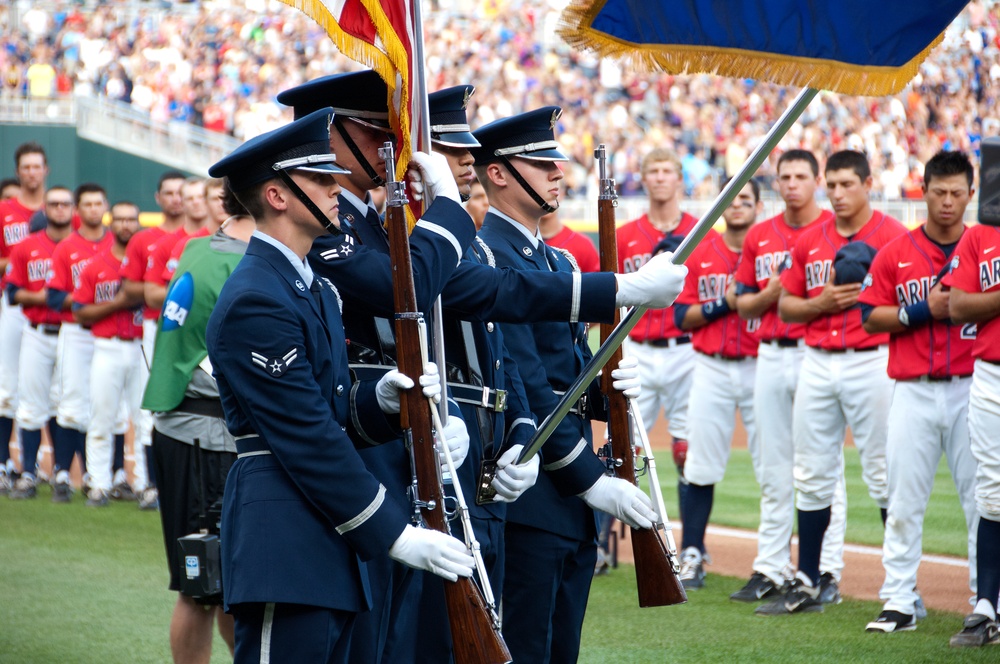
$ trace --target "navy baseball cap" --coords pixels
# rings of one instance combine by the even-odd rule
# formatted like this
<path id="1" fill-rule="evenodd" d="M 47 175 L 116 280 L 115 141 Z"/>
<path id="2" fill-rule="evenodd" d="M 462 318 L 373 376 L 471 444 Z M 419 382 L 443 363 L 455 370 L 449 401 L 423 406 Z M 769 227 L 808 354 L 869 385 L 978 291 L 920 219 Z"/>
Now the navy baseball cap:
<path id="1" fill-rule="evenodd" d="M 277 101 L 293 108 L 296 120 L 319 109 L 330 108 L 339 118 L 348 118 L 370 127 L 390 132 L 387 96 L 388 92 L 387 86 L 378 73 L 373 70 L 337 74 L 314 79 L 296 87 L 280 92 L 277 96 Z"/>
<path id="2" fill-rule="evenodd" d="M 431 135 L 433 141 L 448 147 L 465 148 L 479 147 L 480 144 L 473 135 L 466 115 L 469 98 L 475 91 L 475 87 L 471 85 L 460 85 L 435 92 L 428 95 L 430 127 Z"/>
<path id="3" fill-rule="evenodd" d="M 505 157 L 519 157 L 532 160 L 551 161 L 568 161 L 567 157 L 559 150 L 559 145 L 554 137 L 554 128 L 562 112 L 561 108 L 556 106 L 548 106 L 492 122 L 472 132 L 475 139 L 480 143 L 480 147 L 470 149 L 477 164 L 484 164 L 497 161 Z"/>
<path id="4" fill-rule="evenodd" d="M 212 165 L 208 172 L 213 177 L 228 177 L 231 190 L 240 191 L 276 177 L 279 170 L 300 170 L 336 174 L 346 174 L 350 172 L 336 164 L 336 155 L 330 152 L 329 139 L 329 128 L 333 115 L 329 107 L 314 112 L 285 126 L 250 139 L 224 158 Z"/>
<path id="5" fill-rule="evenodd" d="M 841 285 L 851 283 L 860 283 L 865 279 L 876 253 L 876 249 L 864 242 L 857 241 L 841 246 L 836 253 L 833 266 L 835 272 L 834 285 Z"/>

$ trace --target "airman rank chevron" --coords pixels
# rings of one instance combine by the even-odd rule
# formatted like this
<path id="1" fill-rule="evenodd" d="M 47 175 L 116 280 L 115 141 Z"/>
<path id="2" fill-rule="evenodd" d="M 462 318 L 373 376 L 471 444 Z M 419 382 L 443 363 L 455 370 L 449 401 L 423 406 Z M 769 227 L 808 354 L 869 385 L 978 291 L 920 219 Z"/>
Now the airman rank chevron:
<path id="1" fill-rule="evenodd" d="M 344 234 L 342 243 L 339 247 L 322 252 L 320 255 L 323 259 L 328 261 L 348 257 L 354 253 L 355 249 L 354 245 L 355 241 L 352 235 Z"/>
<path id="2" fill-rule="evenodd" d="M 280 358 L 269 358 L 262 354 L 251 351 L 252 362 L 267 372 L 269 376 L 280 377 L 285 373 L 290 365 L 294 362 L 298 354 L 298 349 L 294 347 Z"/>

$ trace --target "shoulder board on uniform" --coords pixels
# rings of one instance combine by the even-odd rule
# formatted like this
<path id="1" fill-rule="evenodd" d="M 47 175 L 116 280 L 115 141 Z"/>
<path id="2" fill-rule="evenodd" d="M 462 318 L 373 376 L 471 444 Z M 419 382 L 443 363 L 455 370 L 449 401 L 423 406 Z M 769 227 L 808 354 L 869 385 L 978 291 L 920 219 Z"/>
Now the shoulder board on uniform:
<path id="1" fill-rule="evenodd" d="M 559 253 L 563 255 L 569 262 L 573 272 L 579 272 L 581 271 L 577 261 L 575 257 L 571 252 L 564 248 L 557 247 L 553 247 L 549 245 L 550 248 Z"/>

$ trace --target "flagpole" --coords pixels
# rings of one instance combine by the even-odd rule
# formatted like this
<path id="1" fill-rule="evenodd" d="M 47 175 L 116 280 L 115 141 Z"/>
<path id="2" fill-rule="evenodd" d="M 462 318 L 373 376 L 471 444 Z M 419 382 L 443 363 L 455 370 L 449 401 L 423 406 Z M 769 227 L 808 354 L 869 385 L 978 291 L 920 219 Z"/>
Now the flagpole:
<path id="1" fill-rule="evenodd" d="M 427 152 L 432 151 L 428 94 L 426 83 L 424 56 L 424 38 L 422 17 L 421 0 L 412 0 L 411 11 L 414 34 L 412 38 L 414 66 L 414 87 L 416 92 L 414 104 L 419 110 L 419 121 L 415 127 L 415 149 Z M 443 333 L 443 312 L 440 294 L 435 300 L 431 315 L 432 339 L 432 356 L 438 367 L 441 382 L 442 398 L 438 407 L 442 422 L 447 422 L 448 414 L 447 391 L 447 371 Z"/>
<path id="2" fill-rule="evenodd" d="M 673 264 L 684 264 L 697 244 L 701 241 L 788 131 L 819 92 L 813 88 L 803 88 L 790 105 L 770 129 L 767 134 L 738 172 L 722 190 L 711 206 L 677 248 L 672 258 Z M 629 310 L 584 368 L 573 384 L 565 392 L 555 408 L 543 421 L 520 455 L 517 463 L 522 463 L 534 456 L 579 399 L 589 385 L 637 323 L 647 308 L 639 306 Z"/>

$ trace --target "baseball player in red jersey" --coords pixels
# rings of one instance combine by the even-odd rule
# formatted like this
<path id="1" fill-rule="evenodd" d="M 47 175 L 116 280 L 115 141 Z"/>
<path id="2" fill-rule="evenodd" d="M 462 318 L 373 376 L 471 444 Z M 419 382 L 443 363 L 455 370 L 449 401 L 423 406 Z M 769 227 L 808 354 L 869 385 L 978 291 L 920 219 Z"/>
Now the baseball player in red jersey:
<path id="1" fill-rule="evenodd" d="M 862 327 L 860 307 L 855 307 L 872 253 L 906 232 L 900 222 L 881 212 L 873 212 L 869 200 L 872 178 L 866 156 L 855 151 L 840 151 L 828 157 L 825 172 L 828 193 L 836 218 L 811 226 L 802 232 L 792 251 L 792 265 L 781 274 L 783 291 L 779 301 L 779 316 L 786 322 L 806 323 L 806 348 L 794 400 L 793 427 L 799 544 L 799 570 L 785 595 L 757 608 L 758 614 L 769 615 L 822 611 L 819 564 L 823 539 L 831 518 L 831 504 L 843 466 L 843 446 L 846 426 L 850 426 L 861 458 L 863 476 L 871 496 L 884 511 L 888 501 L 885 454 L 887 420 L 893 382 L 886 376 L 888 334 L 869 335 Z"/>
<path id="2" fill-rule="evenodd" d="M 730 597 L 737 601 L 754 602 L 779 595 L 786 581 L 792 576 L 791 541 L 795 514 L 794 510 L 792 417 L 794 397 L 804 350 L 805 325 L 783 322 L 778 315 L 777 304 L 781 291 L 780 273 L 786 266 L 798 237 L 808 225 L 833 219 L 832 212 L 819 208 L 814 194 L 820 182 L 818 161 L 810 151 L 795 149 L 783 153 L 777 162 L 777 188 L 786 206 L 785 211 L 752 227 L 747 234 L 736 275 L 737 307 L 743 320 L 761 319 L 755 334 L 759 341 L 753 410 L 756 423 L 758 453 L 754 456 L 756 476 L 761 489 L 757 553 L 749 582 Z M 824 538 L 820 564 L 822 599 L 831 602 L 839 600 L 838 584 L 843 567 L 843 548 L 846 525 L 846 500 L 842 473 L 832 504 L 831 523 Z"/>
<path id="3" fill-rule="evenodd" d="M 917 571 L 920 562 L 922 524 L 941 453 L 947 457 L 969 529 L 969 557 L 974 569 L 976 515 L 974 493 L 976 463 L 970 449 L 967 418 L 969 389 L 973 367 L 972 348 L 975 327 L 951 324 L 948 308 L 949 294 L 938 281 L 948 270 L 954 250 L 965 229 L 963 217 L 973 191 L 974 168 L 963 152 L 940 152 L 926 163 L 923 186 L 928 216 L 927 223 L 888 244 L 876 254 L 859 298 L 866 332 L 890 334 L 888 376 L 896 381 L 889 413 L 887 447 L 889 499 L 883 546 L 883 564 L 887 575 L 879 595 L 885 602 L 882 613 L 866 629 L 875 632 L 909 631 L 916 628 L 918 595 L 916 591 Z"/>
<path id="4" fill-rule="evenodd" d="M 976 570 L 977 602 L 973 612 L 965 618 L 962 631 L 951 637 L 951 646 L 978 646 L 1000 643 L 997 621 L 997 599 L 1000 592 L 1000 505 L 1000 443 L 996 434 L 1000 427 L 1000 226 L 978 225 L 968 229 L 958 244 L 949 273 L 942 282 L 950 287 L 949 310 L 952 321 L 959 325 L 977 325 L 976 339 L 973 344 L 974 370 L 969 394 L 968 421 L 971 449 L 977 465 L 974 493 L 978 515 Z M 995 195 L 984 190 L 980 195 L 981 201 Z M 984 161 L 980 171 L 987 172 L 988 164 Z"/>
<path id="5" fill-rule="evenodd" d="M 30 235 L 18 245 L 12 253 L 8 273 L 7 293 L 11 301 L 22 306 L 27 323 L 23 333 L 19 363 L 25 370 L 18 373 L 18 403 L 16 415 L 22 450 L 22 475 L 8 495 L 14 499 L 34 498 L 36 494 L 36 460 L 41 441 L 41 428 L 48 424 L 53 446 L 55 482 L 52 498 L 53 502 L 69 502 L 72 493 L 69 472 L 76 449 L 74 441 L 54 419 L 59 399 L 59 389 L 57 357 L 57 342 L 63 316 L 47 306 L 46 282 L 51 272 L 52 258 L 59 243 L 70 235 L 74 203 L 73 193 L 64 187 L 53 187 L 46 192 L 44 209 L 48 222 L 47 228 Z"/>
<path id="6" fill-rule="evenodd" d="M 144 296 L 147 306 L 156 309 L 161 307 L 166 295 L 166 289 L 169 279 L 164 280 L 165 275 L 173 272 L 168 268 L 174 248 L 183 241 L 189 240 L 193 237 L 206 235 L 205 226 L 208 215 L 208 208 L 205 200 L 206 190 L 204 178 L 191 177 L 187 179 L 182 188 L 182 199 L 185 216 L 182 226 L 174 232 L 159 239 L 150 253 L 144 278 Z"/>
<path id="7" fill-rule="evenodd" d="M 185 176 L 178 171 L 168 171 L 161 175 L 155 198 L 162 211 L 163 219 L 161 225 L 147 228 L 136 233 L 128 243 L 122 265 L 122 288 L 130 305 L 143 305 L 143 351 L 147 370 L 151 361 L 159 310 L 145 305 L 144 291 L 148 260 L 154 246 L 159 239 L 180 229 L 184 223 L 184 210 L 182 192 Z M 135 419 L 135 444 L 144 446 L 143 459 L 151 459 L 148 448 L 151 442 L 152 415 L 143 409 Z M 140 496 L 140 508 L 154 510 L 157 506 L 157 496 L 155 488 L 155 479 L 149 471 L 147 462 L 146 470 L 148 479 L 147 491 Z M 142 385 L 144 392 L 146 378 Z"/>
<path id="8" fill-rule="evenodd" d="M 72 233 L 59 243 L 52 256 L 52 269 L 46 285 L 47 303 L 51 309 L 61 314 L 61 323 L 57 345 L 57 365 L 61 368 L 58 375 L 60 399 L 58 403 L 57 420 L 85 463 L 85 440 L 90 414 L 89 391 L 91 359 L 93 354 L 93 338 L 89 330 L 84 329 L 74 320 L 71 310 L 71 294 L 78 283 L 80 272 L 93 256 L 110 245 L 111 235 L 105 232 L 103 218 L 107 210 L 106 191 L 99 185 L 88 183 L 79 186 L 75 193 L 76 208 L 81 220 L 80 229 Z M 84 477 L 84 487 L 88 486 L 89 477 Z"/>
<path id="9" fill-rule="evenodd" d="M 688 412 L 688 451 L 683 473 L 688 485 L 682 494 L 683 527 L 680 578 L 685 588 L 694 589 L 704 587 L 704 540 L 712 505 L 715 484 L 723 480 L 738 410 L 745 426 L 752 457 L 757 453 L 752 400 L 758 342 L 752 333 L 759 321 L 743 321 L 736 311 L 734 277 L 745 237 L 761 208 L 758 182 L 752 181 L 746 184 L 723 214 L 727 229 L 721 234 L 712 231 L 694 250 L 687 261 L 689 272 L 684 289 L 672 308 L 675 323 L 682 331 L 690 331 L 696 353 Z"/>
<path id="10" fill-rule="evenodd" d="M 24 143 L 16 149 L 14 157 L 17 177 L 20 184 L 18 196 L 0 201 L 0 271 L 6 272 L 13 247 L 29 235 L 29 219 L 43 205 L 48 168 L 44 149 L 38 143 Z M 0 301 L 0 494 L 6 494 L 11 488 L 11 479 L 15 475 L 13 462 L 9 454 L 9 442 L 12 436 L 17 404 L 17 381 L 21 336 L 25 321 L 20 306 L 11 304 L 5 296 Z M 5 288 L 6 280 L 5 276 L 0 282 L 0 287 Z"/>
<path id="11" fill-rule="evenodd" d="M 138 229 L 138 207 L 129 202 L 120 202 L 112 207 L 110 233 L 114 242 L 89 262 L 80 275 L 78 285 L 72 294 L 73 314 L 81 324 L 89 326 L 94 337 L 92 371 L 89 376 L 91 392 L 91 418 L 86 440 L 88 465 L 92 486 L 86 505 L 94 507 L 107 506 L 116 480 L 112 477 L 114 436 L 124 433 L 128 418 L 137 417 L 141 401 L 144 373 L 141 343 L 142 321 L 140 307 L 130 307 L 121 289 L 120 267 L 128 241 Z M 138 476 L 145 462 L 140 445 L 136 448 L 136 470 Z M 136 481 L 135 490 L 140 492 L 145 489 L 145 473 Z M 125 418 L 121 412 L 121 404 L 125 404 Z"/>
<path id="12" fill-rule="evenodd" d="M 674 460 L 681 475 L 687 450 L 687 409 L 694 359 L 691 337 L 674 325 L 672 307 L 647 311 L 632 331 L 627 353 L 637 358 L 643 390 L 635 401 L 647 430 L 654 426 L 662 409 L 668 421 L 668 430 L 672 438 Z M 647 193 L 649 208 L 646 214 L 621 226 L 617 231 L 618 264 L 620 273 L 635 272 L 660 249 L 672 251 L 697 222 L 696 218 L 680 210 L 680 201 L 683 191 L 680 159 L 674 152 L 663 148 L 655 148 L 641 162 L 642 181 Z"/>
<path id="13" fill-rule="evenodd" d="M 217 178 L 205 179 L 204 196 L 208 213 L 201 228 L 190 235 L 180 238 L 171 250 L 169 257 L 159 279 L 164 287 L 172 280 L 177 265 L 188 241 L 200 237 L 207 237 L 215 234 L 231 216 L 226 211 L 223 204 L 224 190 L 224 181 Z M 192 215 L 188 209 L 188 219 Z"/>
<path id="14" fill-rule="evenodd" d="M 546 244 L 552 247 L 568 251 L 574 258 L 581 272 L 596 272 L 600 270 L 600 260 L 598 252 L 592 240 L 584 234 L 579 233 L 564 225 L 558 218 L 558 212 L 553 212 L 542 217 L 539 224 L 539 231 Z"/>

